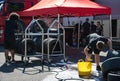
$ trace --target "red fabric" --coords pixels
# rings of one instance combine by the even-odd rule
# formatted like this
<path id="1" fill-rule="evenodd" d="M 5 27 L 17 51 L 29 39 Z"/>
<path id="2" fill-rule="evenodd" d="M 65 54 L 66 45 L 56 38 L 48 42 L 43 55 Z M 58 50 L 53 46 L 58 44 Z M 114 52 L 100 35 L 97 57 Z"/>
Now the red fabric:
<path id="1" fill-rule="evenodd" d="M 27 9 L 31 7 L 31 3 L 29 2 L 24 2 L 24 9 Z"/>
<path id="2" fill-rule="evenodd" d="M 37 4 L 30 8 L 19 13 L 22 16 L 35 16 L 50 17 L 57 17 L 58 14 L 60 14 L 60 16 L 85 16 L 96 15 L 107 14 L 105 15 L 111 14 L 111 9 L 109 8 L 96 3 L 89 0 L 41 0 L 41 1 L 37 3 Z"/>

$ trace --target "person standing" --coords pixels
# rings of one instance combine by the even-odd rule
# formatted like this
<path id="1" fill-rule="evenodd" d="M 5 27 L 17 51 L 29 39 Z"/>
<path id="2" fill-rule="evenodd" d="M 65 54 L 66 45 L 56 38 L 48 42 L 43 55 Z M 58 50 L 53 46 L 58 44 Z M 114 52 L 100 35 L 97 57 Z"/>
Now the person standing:
<path id="1" fill-rule="evenodd" d="M 89 36 L 90 32 L 90 27 L 89 18 L 86 18 L 86 20 L 83 24 L 82 27 L 82 31 L 83 33 L 81 37 L 83 46 L 87 45 L 86 44 L 86 38 L 88 34 Z"/>
<path id="2" fill-rule="evenodd" d="M 91 33 L 96 33 L 96 29 L 97 27 L 94 23 L 94 21 L 91 21 Z"/>
<path id="3" fill-rule="evenodd" d="M 99 21 L 97 22 L 96 33 L 103 36 L 103 27 Z"/>
<path id="4" fill-rule="evenodd" d="M 107 45 L 109 49 L 112 49 L 112 44 L 111 40 L 102 36 L 101 36 L 96 33 L 93 33 L 88 35 L 86 40 L 87 42 L 87 44 L 85 48 L 84 47 L 84 52 L 86 56 L 86 61 L 92 61 L 91 57 L 93 52 L 94 52 L 95 56 L 96 68 L 96 70 L 101 70 L 101 68 L 99 64 L 99 55 L 100 51 L 101 51 L 106 48 L 103 48 Z M 108 50 L 107 48 L 106 52 Z"/>
<path id="5" fill-rule="evenodd" d="M 86 20 L 83 24 L 83 28 L 84 38 L 86 38 L 88 34 L 89 36 L 90 32 L 90 27 L 89 18 L 86 18 Z"/>
<path id="6" fill-rule="evenodd" d="M 9 18 L 5 21 L 5 25 L 4 36 L 4 41 L 5 55 L 5 59 L 7 64 L 10 60 L 9 56 L 10 58 L 9 54 L 9 50 L 11 54 L 11 58 L 12 60 L 10 61 L 15 62 L 14 55 L 15 43 L 16 45 L 15 40 L 15 32 L 19 31 L 17 30 L 18 26 L 16 22 L 16 20 L 20 19 L 19 18 L 19 15 L 17 13 L 14 12 L 10 13 Z"/>

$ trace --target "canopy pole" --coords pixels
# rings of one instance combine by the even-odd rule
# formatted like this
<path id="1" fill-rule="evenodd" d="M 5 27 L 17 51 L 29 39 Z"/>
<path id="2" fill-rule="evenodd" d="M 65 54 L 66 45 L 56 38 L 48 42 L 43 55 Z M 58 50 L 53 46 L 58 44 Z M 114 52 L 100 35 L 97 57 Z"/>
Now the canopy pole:
<path id="1" fill-rule="evenodd" d="M 58 34 L 60 34 L 60 14 L 58 14 L 58 28 L 57 26 L 58 30 Z M 58 39 L 60 39 L 60 36 L 58 36 Z"/>
<path id="2" fill-rule="evenodd" d="M 60 18 L 60 14 L 58 14 L 58 30 L 59 28 Z"/>
<path id="3" fill-rule="evenodd" d="M 110 21 L 109 25 L 110 25 L 109 31 L 109 35 L 112 42 L 112 25 L 111 27 L 112 23 L 111 24 L 112 20 L 112 15 L 110 15 Z"/>
<path id="4" fill-rule="evenodd" d="M 78 28 L 78 42 L 77 46 L 79 49 L 79 47 L 80 41 L 79 43 L 80 37 L 80 18 L 79 16 Z"/>
<path id="5" fill-rule="evenodd" d="M 109 27 L 109 34 L 111 40 L 112 38 L 112 26 L 111 25 L 112 15 L 110 15 L 110 20 L 109 25 L 110 29 Z"/>

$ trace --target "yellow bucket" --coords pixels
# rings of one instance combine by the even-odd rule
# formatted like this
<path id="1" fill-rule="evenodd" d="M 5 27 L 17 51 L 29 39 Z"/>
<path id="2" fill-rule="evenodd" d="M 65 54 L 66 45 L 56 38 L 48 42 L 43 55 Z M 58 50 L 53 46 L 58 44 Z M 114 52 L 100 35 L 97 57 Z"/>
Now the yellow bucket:
<path id="1" fill-rule="evenodd" d="M 82 60 L 79 60 L 78 63 L 77 62 L 79 76 L 89 76 L 91 71 L 92 65 L 92 63 L 90 62 L 86 62 Z"/>

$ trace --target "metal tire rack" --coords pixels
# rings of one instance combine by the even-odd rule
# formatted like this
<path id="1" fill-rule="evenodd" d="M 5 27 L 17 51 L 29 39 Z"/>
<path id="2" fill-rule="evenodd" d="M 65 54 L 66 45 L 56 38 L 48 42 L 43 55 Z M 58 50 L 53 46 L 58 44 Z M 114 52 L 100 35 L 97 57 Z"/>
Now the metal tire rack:
<path id="1" fill-rule="evenodd" d="M 52 54 L 50 54 L 50 50 L 49 49 L 50 45 L 48 41 L 47 47 L 47 51 L 48 51 L 47 55 L 47 59 L 50 64 L 51 62 L 51 61 L 50 57 L 55 56 L 63 56 L 65 62 L 67 60 L 65 56 L 65 29 L 64 28 L 56 18 L 51 24 L 48 29 L 47 34 L 46 33 L 48 40 L 50 37 L 50 35 L 54 35 L 52 36 L 57 35 L 57 39 L 56 43 L 59 42 L 59 44 L 62 44 L 62 47 L 60 47 L 61 49 L 59 54 L 54 54 L 55 51 L 53 50 Z M 56 33 L 50 33 L 50 29 L 54 27 L 53 25 L 55 24 L 56 22 L 58 25 L 57 30 L 58 28 L 58 32 Z M 61 43 L 60 38 L 61 34 L 63 36 L 62 42 Z M 60 28 L 61 28 L 63 32 L 61 33 L 60 32 Z M 56 44 L 55 43 L 55 45 L 56 45 Z M 54 49 L 54 48 L 53 47 L 53 49 Z M 44 55 L 45 55 L 45 54 L 44 53 Z"/>
<path id="2" fill-rule="evenodd" d="M 26 39 L 32 37 L 33 36 L 37 36 L 35 35 L 40 36 L 42 36 L 42 51 L 40 52 L 35 52 L 35 54 L 29 55 L 28 56 L 27 49 L 27 41 L 25 40 L 25 45 L 24 54 L 16 54 L 19 55 L 25 58 L 24 61 L 25 65 L 27 62 L 27 58 L 30 57 L 41 57 L 41 60 L 43 64 L 42 66 L 42 71 L 44 69 L 43 65 L 44 65 L 44 58 L 45 60 L 44 56 L 47 56 L 47 60 L 49 64 L 51 61 L 50 57 L 53 56 L 58 56 L 63 55 L 64 60 L 66 60 L 65 57 L 65 31 L 62 25 L 56 20 L 53 21 L 53 22 L 48 29 L 47 33 L 44 33 L 44 29 L 43 28 L 37 20 L 33 19 L 30 23 L 25 30 L 25 33 L 23 34 L 19 34 L 19 33 L 16 35 L 23 35 L 23 38 Z M 63 48 L 59 51 L 61 51 L 60 54 L 50 54 L 49 50 L 50 52 L 49 48 L 50 48 L 49 44 L 50 45 L 48 41 L 47 48 L 47 54 L 44 54 L 44 36 L 47 35 L 48 40 L 50 37 L 50 35 L 57 35 L 58 37 L 57 36 L 57 41 L 55 42 L 58 42 L 62 44 L 62 46 L 61 48 Z M 29 31 L 31 26 L 35 21 L 41 30 L 41 32 L 34 33 Z M 58 33 L 51 33 L 50 34 L 49 29 L 53 27 L 53 25 L 57 22 L 59 27 L 56 29 L 58 29 Z M 62 35 L 63 35 L 63 38 L 62 43 L 61 43 L 59 39 L 60 39 L 59 36 Z M 60 34 L 59 28 L 61 28 L 63 31 L 64 32 Z M 24 68 L 24 70 L 23 73 L 25 70 Z M 52 51 L 54 51 L 53 49 Z"/>
<path id="3" fill-rule="evenodd" d="M 18 36 L 22 36 L 23 39 L 22 40 L 24 39 L 31 38 L 31 36 L 38 35 L 36 36 L 40 36 L 41 34 L 42 38 L 42 52 L 41 53 L 35 52 L 35 54 L 29 55 L 27 52 L 27 42 L 25 39 L 25 45 L 24 54 L 14 53 L 19 56 L 24 57 L 24 60 L 23 60 L 26 67 L 27 62 L 27 58 L 32 57 L 41 57 L 42 65 L 42 72 L 44 70 L 43 65 L 43 43 L 44 33 L 42 32 L 44 32 L 41 26 L 37 21 L 38 20 L 34 20 L 34 18 L 26 28 L 24 34 L 23 32 L 21 33 L 17 33 L 14 35 Z M 41 30 L 41 32 L 33 33 L 32 33 L 29 31 L 30 27 L 35 21 L 39 26 Z M 23 71 L 24 73 L 25 71 L 25 66 Z M 29 59 L 28 58 L 28 60 L 29 60 Z"/>
<path id="4" fill-rule="evenodd" d="M 42 27 L 36 20 L 32 20 L 31 22 L 25 30 L 25 38 L 26 39 L 31 36 L 38 35 L 38 36 L 41 35 L 42 37 L 42 52 L 37 54 L 37 51 L 35 55 L 34 54 L 32 55 L 27 55 L 27 41 L 25 39 L 25 53 L 24 52 L 25 56 L 25 63 L 27 58 L 27 57 L 34 56 L 41 56 L 43 61 L 43 43 L 44 33 L 43 35 L 44 31 Z M 29 32 L 29 28 L 32 23 L 33 25 L 33 22 L 36 22 L 40 28 L 41 30 L 41 32 L 35 33 L 33 33 Z"/>

